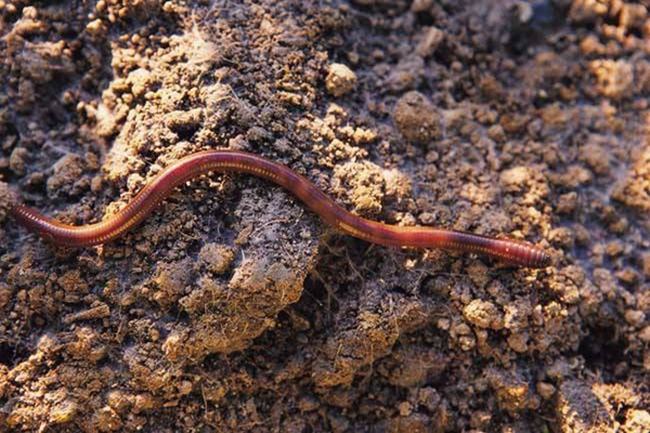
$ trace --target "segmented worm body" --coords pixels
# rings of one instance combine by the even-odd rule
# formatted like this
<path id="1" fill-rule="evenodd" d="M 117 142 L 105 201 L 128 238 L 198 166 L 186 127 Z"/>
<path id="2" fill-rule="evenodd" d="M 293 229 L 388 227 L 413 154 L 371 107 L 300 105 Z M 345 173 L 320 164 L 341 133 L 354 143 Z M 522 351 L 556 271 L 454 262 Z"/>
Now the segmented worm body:
<path id="1" fill-rule="evenodd" d="M 189 155 L 163 170 L 148 184 L 118 213 L 100 222 L 81 226 L 74 226 L 61 223 L 25 205 L 17 203 L 12 206 L 11 213 L 18 222 L 43 238 L 56 244 L 71 247 L 82 247 L 105 243 L 118 237 L 142 221 L 178 186 L 196 177 L 209 172 L 238 172 L 251 174 L 278 184 L 292 193 L 327 223 L 344 233 L 366 241 L 388 246 L 401 246 L 421 248 L 433 248 L 485 254 L 514 265 L 534 268 L 547 267 L 550 263 L 550 257 L 542 250 L 526 242 L 495 238 L 457 231 L 426 227 L 401 227 L 368 220 L 350 213 L 321 191 L 308 180 L 287 167 L 253 154 L 238 151 L 220 150 L 210 150 Z"/>

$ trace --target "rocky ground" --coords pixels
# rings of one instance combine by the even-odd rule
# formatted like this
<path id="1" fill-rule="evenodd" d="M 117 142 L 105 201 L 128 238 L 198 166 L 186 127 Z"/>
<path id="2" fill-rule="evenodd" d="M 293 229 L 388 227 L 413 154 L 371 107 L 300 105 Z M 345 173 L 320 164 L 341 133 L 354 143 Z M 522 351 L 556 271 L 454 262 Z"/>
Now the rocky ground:
<path id="1" fill-rule="evenodd" d="M 0 426 L 0 431 L 19 432 L 445 432 L 648 432 L 650 427 L 650 2 L 613 0 L 414 0 L 196 1 L 122 0 L 36 2 L 0 0 Z M 356 214 L 397 225 L 432 225 L 530 240 L 552 254 L 553 266 L 543 270 L 510 269 L 483 257 L 373 246 L 335 233 L 281 188 L 248 176 L 216 175 L 197 180 L 179 190 L 147 222 L 116 242 L 76 252 L 53 247 L 26 232 L 5 215 L 11 190 L 35 207 L 68 223 L 90 223 L 118 211 L 161 168 L 193 151 L 219 147 L 247 150 L 291 166 Z"/>

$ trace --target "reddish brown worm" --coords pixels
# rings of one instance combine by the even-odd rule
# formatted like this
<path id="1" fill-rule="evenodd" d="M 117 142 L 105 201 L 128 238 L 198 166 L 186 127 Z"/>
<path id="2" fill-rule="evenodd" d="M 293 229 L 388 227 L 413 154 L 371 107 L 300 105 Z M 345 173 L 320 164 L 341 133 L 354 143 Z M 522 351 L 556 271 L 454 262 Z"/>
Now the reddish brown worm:
<path id="1" fill-rule="evenodd" d="M 166 168 L 149 183 L 122 209 L 114 215 L 100 222 L 81 226 L 68 225 L 46 216 L 34 209 L 16 202 L 11 208 L 11 213 L 18 222 L 43 238 L 59 245 L 71 247 L 82 247 L 105 243 L 118 237 L 142 221 L 178 186 L 196 177 L 209 172 L 241 172 L 251 174 L 278 184 L 292 193 L 327 223 L 344 233 L 369 242 L 389 246 L 441 249 L 485 254 L 510 264 L 534 268 L 547 267 L 550 263 L 550 257 L 542 250 L 528 243 L 516 240 L 494 238 L 470 233 L 427 227 L 401 227 L 368 220 L 350 213 L 321 191 L 308 180 L 287 167 L 253 154 L 238 151 L 220 150 L 210 150 L 189 155 Z"/>

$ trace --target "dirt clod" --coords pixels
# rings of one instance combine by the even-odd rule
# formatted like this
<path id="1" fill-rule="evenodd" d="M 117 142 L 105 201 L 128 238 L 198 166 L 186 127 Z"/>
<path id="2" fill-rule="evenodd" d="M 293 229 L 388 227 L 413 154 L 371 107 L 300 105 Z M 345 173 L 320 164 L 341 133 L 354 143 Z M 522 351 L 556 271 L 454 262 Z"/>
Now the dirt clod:
<path id="1" fill-rule="evenodd" d="M 226 245 L 222 245 L 213 243 L 203 245 L 199 253 L 199 263 L 204 266 L 211 272 L 218 274 L 221 274 L 227 271 L 230 267 L 235 255 L 234 251 Z"/>
<path id="2" fill-rule="evenodd" d="M 474 300 L 463 309 L 463 314 L 466 320 L 475 325 L 482 328 L 486 328 L 499 329 L 503 328 L 503 316 L 496 306 L 490 302 L 480 300 Z"/>
<path id="3" fill-rule="evenodd" d="M 562 384 L 559 389 L 556 411 L 561 423 L 562 431 L 567 433 L 588 432 L 596 432 L 607 431 L 607 426 L 610 422 L 610 417 L 602 403 L 598 400 L 589 387 L 578 381 L 574 380 L 570 380 Z"/>
<path id="4" fill-rule="evenodd" d="M 334 63 L 329 66 L 326 81 L 326 87 L 328 92 L 335 97 L 340 97 L 353 91 L 357 82 L 357 78 L 355 74 L 348 66 L 338 63 Z"/>
<path id="5" fill-rule="evenodd" d="M 411 91 L 403 95 L 397 102 L 393 111 L 393 119 L 401 134 L 409 141 L 420 144 L 428 144 L 432 141 L 441 138 L 441 116 L 428 98 L 422 93 L 415 91 Z"/>

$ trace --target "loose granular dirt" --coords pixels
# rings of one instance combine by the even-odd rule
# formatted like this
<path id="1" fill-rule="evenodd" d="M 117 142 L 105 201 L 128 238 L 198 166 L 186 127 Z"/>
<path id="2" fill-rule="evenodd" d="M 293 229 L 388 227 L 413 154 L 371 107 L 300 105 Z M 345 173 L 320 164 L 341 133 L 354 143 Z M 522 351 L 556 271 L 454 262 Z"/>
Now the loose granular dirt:
<path id="1" fill-rule="evenodd" d="M 257 1 L 113 0 L 62 2 L 0 1 L 0 431 L 19 432 L 444 432 L 650 432 L 650 3 L 646 0 L 413 0 L 267 0 Z M 546 270 L 507 269 L 481 257 L 379 247 L 335 234 L 281 188 L 247 176 L 213 175 L 184 186 L 141 226 L 114 243 L 77 251 L 57 249 L 26 233 L 5 215 L 14 194 L 66 223 L 90 223 L 118 211 L 162 167 L 191 152 L 220 147 L 250 151 L 291 166 L 355 213 L 396 225 L 425 224 L 526 239 L 548 250 L 554 265 Z"/>

